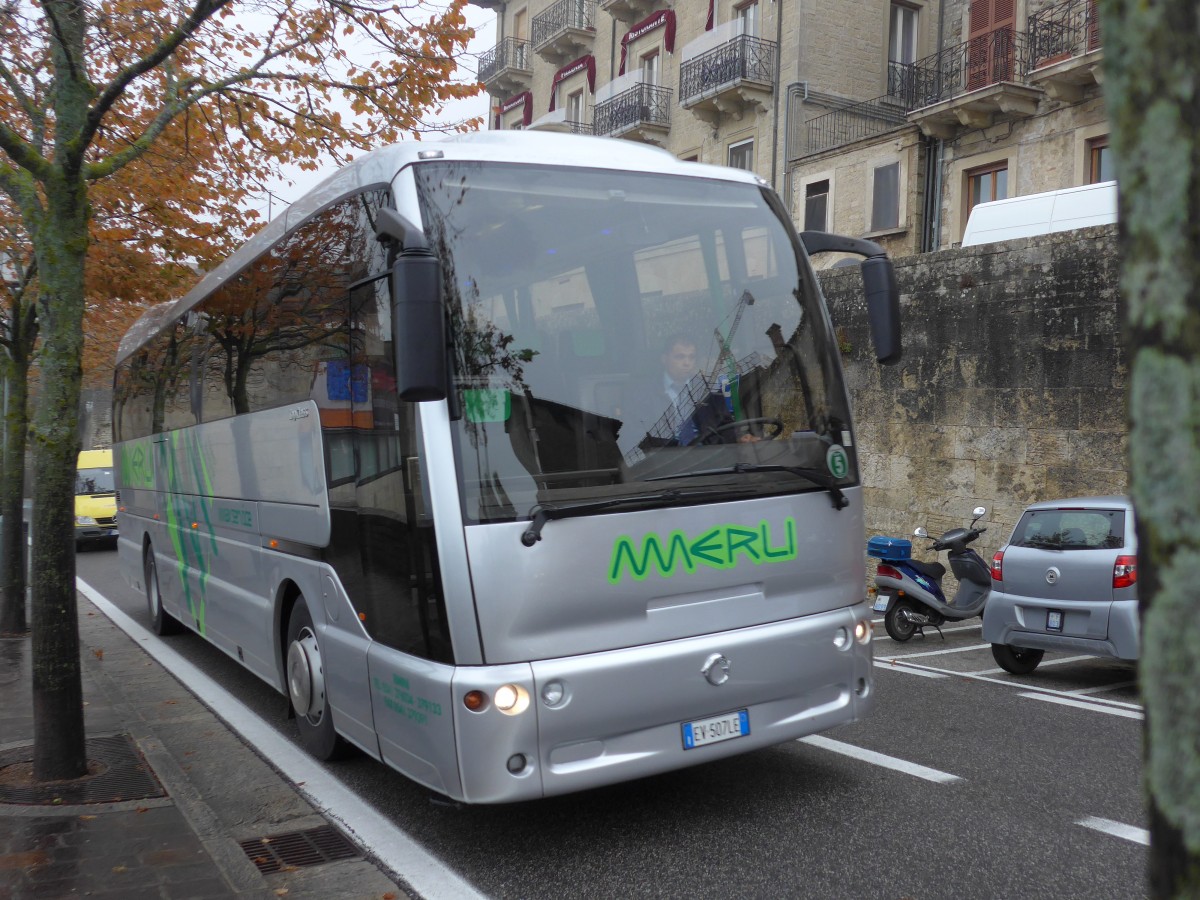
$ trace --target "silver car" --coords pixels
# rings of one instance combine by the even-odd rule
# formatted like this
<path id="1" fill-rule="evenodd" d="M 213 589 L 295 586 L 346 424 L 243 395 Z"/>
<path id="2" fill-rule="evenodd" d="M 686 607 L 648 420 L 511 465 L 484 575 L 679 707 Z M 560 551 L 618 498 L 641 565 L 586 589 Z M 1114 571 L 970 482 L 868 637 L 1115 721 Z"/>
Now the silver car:
<path id="1" fill-rule="evenodd" d="M 1065 499 L 1034 504 L 1025 510 L 1006 545 L 996 552 L 992 561 L 993 586 L 983 617 L 982 638 L 991 644 L 995 661 L 1010 674 L 1029 674 L 1039 665 L 1046 650 L 1068 651 L 1125 660 L 1137 660 L 1140 652 L 1137 589 L 1137 545 L 1134 510 L 1127 496 L 1102 496 Z"/>

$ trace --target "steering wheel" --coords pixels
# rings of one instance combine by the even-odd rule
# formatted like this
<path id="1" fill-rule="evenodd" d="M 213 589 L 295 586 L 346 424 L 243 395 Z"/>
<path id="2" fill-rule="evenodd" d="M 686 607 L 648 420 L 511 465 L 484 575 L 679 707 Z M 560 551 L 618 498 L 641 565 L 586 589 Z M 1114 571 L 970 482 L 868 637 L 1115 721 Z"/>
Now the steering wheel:
<path id="1" fill-rule="evenodd" d="M 763 434 L 761 439 L 768 440 L 773 440 L 783 432 L 784 424 L 781 419 L 773 417 L 754 417 L 731 421 L 714 427 L 710 426 L 706 431 L 706 437 L 718 437 L 724 432 L 737 428 L 757 425 L 772 426 L 773 430 Z"/>

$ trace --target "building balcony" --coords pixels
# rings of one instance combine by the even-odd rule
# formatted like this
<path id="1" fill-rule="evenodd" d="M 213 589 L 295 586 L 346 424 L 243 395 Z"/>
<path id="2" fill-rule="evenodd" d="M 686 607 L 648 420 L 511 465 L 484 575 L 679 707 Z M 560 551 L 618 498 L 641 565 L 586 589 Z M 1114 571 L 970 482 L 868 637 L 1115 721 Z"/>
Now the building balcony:
<path id="1" fill-rule="evenodd" d="M 530 123 L 527 129 L 562 133 L 582 134 L 593 135 L 593 127 L 591 123 L 569 119 L 567 109 L 553 110 Z"/>
<path id="2" fill-rule="evenodd" d="M 595 0 L 557 0 L 550 7 L 532 18 L 532 44 L 535 52 L 545 60 L 556 64 L 581 55 L 593 46 L 595 35 Z"/>
<path id="3" fill-rule="evenodd" d="M 941 51 L 907 66 L 899 66 L 889 70 L 889 94 L 899 100 L 908 113 L 908 119 L 929 136 L 947 139 L 968 128 L 984 128 L 993 124 L 998 116 L 1018 118 L 1033 116 L 1045 91 L 1026 83 L 1027 39 L 1024 33 L 1005 27 Z"/>
<path id="4" fill-rule="evenodd" d="M 736 21 L 706 34 L 683 49 L 680 73 L 680 104 L 698 117 L 714 125 L 722 114 L 739 120 L 747 109 L 768 108 L 770 97 L 774 89 L 776 50 L 776 43 L 736 32 Z"/>
<path id="5" fill-rule="evenodd" d="M 1098 14 L 1095 0 L 1067 0 L 1028 16 L 1027 62 L 1028 78 L 1031 83 L 1044 89 L 1050 99 L 1074 102 L 1079 100 L 1085 87 L 1100 83 L 1102 76 L 1102 56 Z"/>
<path id="6" fill-rule="evenodd" d="M 478 78 L 492 96 L 504 97 L 530 89 L 532 77 L 532 55 L 529 42 L 506 37 L 503 41 L 481 55 L 479 61 Z"/>
<path id="7" fill-rule="evenodd" d="M 886 95 L 861 102 L 848 102 L 842 107 L 811 119 L 806 124 L 805 154 L 814 154 L 909 125 L 903 108 L 897 105 L 890 96 Z"/>
<path id="8" fill-rule="evenodd" d="M 599 8 L 617 20 L 627 24 L 632 24 L 644 18 L 654 11 L 656 4 L 656 0 L 599 0 Z"/>
<path id="9" fill-rule="evenodd" d="M 604 86 L 610 91 L 597 91 L 594 112 L 594 134 L 602 136 L 623 137 L 661 145 L 669 131 L 672 94 L 670 89 L 636 81 L 628 82 L 628 74 Z M 629 74 L 640 78 L 640 71 Z"/>

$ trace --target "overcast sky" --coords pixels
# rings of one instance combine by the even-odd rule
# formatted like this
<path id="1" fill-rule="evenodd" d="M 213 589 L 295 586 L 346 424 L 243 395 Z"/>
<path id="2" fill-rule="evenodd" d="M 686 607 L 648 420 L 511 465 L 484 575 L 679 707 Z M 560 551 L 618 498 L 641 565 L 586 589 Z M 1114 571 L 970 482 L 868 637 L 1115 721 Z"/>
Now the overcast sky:
<path id="1" fill-rule="evenodd" d="M 258 209 L 265 218 L 277 215 L 292 201 L 301 196 L 335 170 L 336 166 L 328 165 L 315 172 L 291 171 L 287 178 L 276 183 L 270 187 L 269 193 L 247 204 L 248 208 Z M 465 13 L 469 24 L 476 30 L 476 36 L 468 46 L 466 55 L 460 59 L 458 79 L 466 81 L 475 81 L 479 56 L 495 45 L 495 12 L 468 4 Z M 450 102 L 439 120 L 450 122 L 477 116 L 487 117 L 489 103 L 488 94 L 483 93 L 471 99 Z M 441 135 L 432 134 L 424 140 L 439 140 Z"/>

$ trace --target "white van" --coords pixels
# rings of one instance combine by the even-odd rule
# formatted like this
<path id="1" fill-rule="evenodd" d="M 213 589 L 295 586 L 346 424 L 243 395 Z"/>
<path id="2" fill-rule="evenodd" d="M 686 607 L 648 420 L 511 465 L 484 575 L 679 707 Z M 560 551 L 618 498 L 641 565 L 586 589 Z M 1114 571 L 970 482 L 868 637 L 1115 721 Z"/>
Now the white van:
<path id="1" fill-rule="evenodd" d="M 1117 222 L 1117 181 L 1099 183 L 981 203 L 972 208 L 961 244 L 964 247 Z"/>

